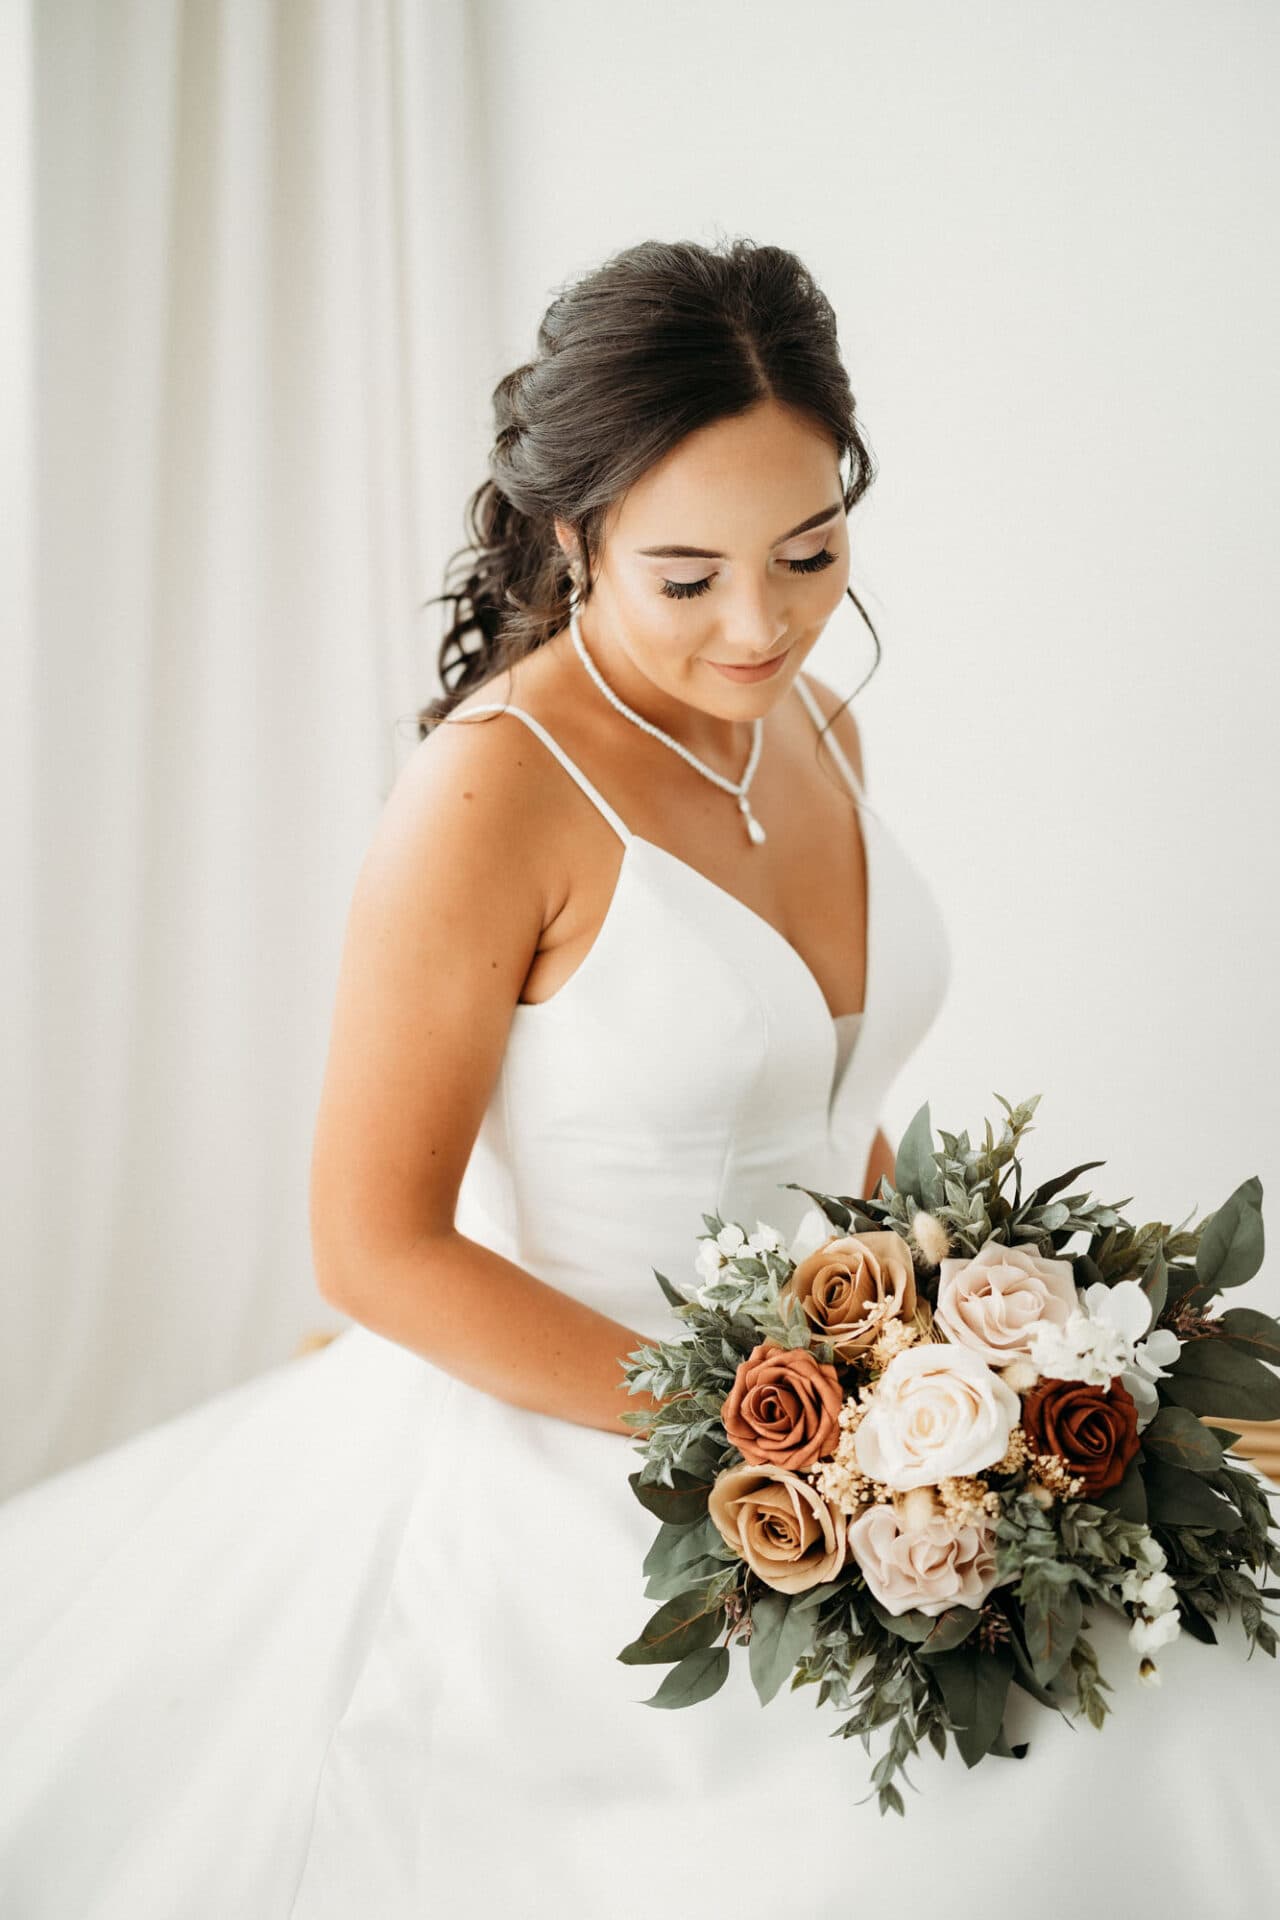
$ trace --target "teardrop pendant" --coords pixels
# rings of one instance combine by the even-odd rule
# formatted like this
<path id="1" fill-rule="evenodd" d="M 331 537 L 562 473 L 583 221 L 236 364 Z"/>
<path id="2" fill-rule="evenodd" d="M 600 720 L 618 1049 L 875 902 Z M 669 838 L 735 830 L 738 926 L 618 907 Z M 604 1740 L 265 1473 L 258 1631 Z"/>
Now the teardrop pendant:
<path id="1" fill-rule="evenodd" d="M 767 838 L 766 831 L 752 813 L 746 795 L 739 795 L 738 804 L 746 823 L 749 837 L 752 843 L 756 845 L 763 844 Z"/>

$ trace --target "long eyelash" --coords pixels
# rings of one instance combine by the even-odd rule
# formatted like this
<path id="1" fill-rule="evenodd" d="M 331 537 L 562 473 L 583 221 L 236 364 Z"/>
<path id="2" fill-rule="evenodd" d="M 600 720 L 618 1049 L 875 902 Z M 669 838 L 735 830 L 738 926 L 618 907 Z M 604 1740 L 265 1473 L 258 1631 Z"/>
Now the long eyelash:
<path id="1" fill-rule="evenodd" d="M 668 597 L 682 599 L 691 598 L 708 590 L 713 576 L 707 576 L 696 582 L 683 582 L 663 581 L 661 592 Z M 836 556 L 824 547 L 820 552 L 803 560 L 784 562 L 795 573 L 815 573 L 832 564 Z"/>
<path id="2" fill-rule="evenodd" d="M 819 553 L 804 560 L 785 562 L 793 571 L 804 573 L 820 571 L 834 561 L 835 556 L 824 547 Z"/>

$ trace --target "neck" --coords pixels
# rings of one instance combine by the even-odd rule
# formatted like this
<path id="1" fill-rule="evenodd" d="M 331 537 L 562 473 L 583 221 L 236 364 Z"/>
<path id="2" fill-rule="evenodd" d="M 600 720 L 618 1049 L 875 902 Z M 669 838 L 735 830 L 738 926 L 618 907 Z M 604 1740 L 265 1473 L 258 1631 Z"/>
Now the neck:
<path id="1" fill-rule="evenodd" d="M 716 715 L 660 688 L 637 668 L 625 650 L 598 628 L 589 610 L 578 614 L 578 631 L 587 654 L 608 687 L 637 717 L 658 728 L 717 771 L 737 780 L 753 743 L 755 719 L 737 720 Z M 603 703 L 606 699 L 584 665 L 582 670 Z"/>

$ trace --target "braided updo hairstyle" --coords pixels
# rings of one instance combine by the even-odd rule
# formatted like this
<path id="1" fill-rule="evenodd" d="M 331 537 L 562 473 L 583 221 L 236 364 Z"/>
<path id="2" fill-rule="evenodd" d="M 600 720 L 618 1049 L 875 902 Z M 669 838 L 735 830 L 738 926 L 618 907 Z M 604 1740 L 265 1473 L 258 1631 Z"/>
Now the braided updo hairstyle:
<path id="1" fill-rule="evenodd" d="M 744 412 L 769 397 L 813 419 L 850 463 L 843 501 L 847 513 L 872 483 L 877 469 L 855 416 L 855 401 L 838 347 L 835 311 L 799 258 L 784 248 L 737 239 L 717 245 L 649 240 L 624 250 L 558 292 L 538 327 L 536 358 L 508 373 L 493 392 L 496 433 L 486 479 L 467 502 L 469 543 L 451 557 L 441 601 L 453 602 L 454 618 L 441 644 L 437 669 L 445 692 L 418 712 L 418 738 L 424 738 L 465 695 L 546 642 L 569 622 L 571 562 L 554 535 L 557 516 L 576 531 L 582 560 L 581 599 L 588 600 L 607 512 L 645 472 L 695 429 Z M 874 627 L 851 588 L 847 591 L 873 636 L 878 666 L 881 649 Z"/>

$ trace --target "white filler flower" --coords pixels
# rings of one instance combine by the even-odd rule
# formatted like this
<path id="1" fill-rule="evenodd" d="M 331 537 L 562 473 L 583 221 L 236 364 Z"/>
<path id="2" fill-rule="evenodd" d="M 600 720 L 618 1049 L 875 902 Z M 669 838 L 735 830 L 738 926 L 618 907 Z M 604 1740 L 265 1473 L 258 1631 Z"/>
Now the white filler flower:
<path id="1" fill-rule="evenodd" d="M 748 1238 L 737 1223 L 725 1224 L 717 1235 L 702 1238 L 693 1264 L 700 1284 L 694 1296 L 702 1305 L 715 1303 L 719 1297 L 707 1292 L 723 1284 L 726 1278 L 724 1269 L 734 1258 L 744 1254 L 754 1256 L 766 1251 L 781 1251 L 784 1247 L 783 1236 L 773 1227 L 757 1218 L 755 1231 Z"/>
<path id="2" fill-rule="evenodd" d="M 1076 1293 L 1080 1305 L 1061 1326 L 1043 1323 L 1033 1330 L 1031 1358 L 1043 1376 L 1105 1386 L 1118 1377 L 1137 1405 L 1140 1432 L 1159 1410 L 1155 1381 L 1164 1376 L 1180 1350 L 1179 1337 L 1167 1328 L 1147 1333 L 1151 1320 L 1151 1301 L 1137 1281 L 1127 1280 L 1111 1285 L 1099 1281 Z"/>

